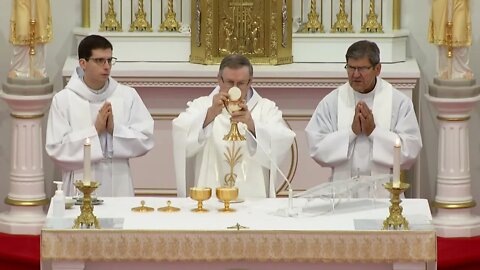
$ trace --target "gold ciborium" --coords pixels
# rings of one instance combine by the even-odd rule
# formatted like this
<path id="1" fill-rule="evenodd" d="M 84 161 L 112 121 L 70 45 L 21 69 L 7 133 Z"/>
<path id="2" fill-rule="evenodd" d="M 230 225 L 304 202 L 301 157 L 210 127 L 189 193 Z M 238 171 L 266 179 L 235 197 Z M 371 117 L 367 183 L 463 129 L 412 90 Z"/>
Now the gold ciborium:
<path id="1" fill-rule="evenodd" d="M 93 213 L 94 205 L 93 207 L 91 194 L 100 186 L 100 182 L 94 182 L 94 181 L 86 183 L 82 181 L 75 181 L 74 183 L 75 187 L 83 193 L 83 199 L 82 204 L 80 208 L 82 213 L 75 219 L 73 229 L 78 229 L 84 226 L 87 228 L 93 228 L 100 229 L 100 226 L 96 217 Z"/>
<path id="2" fill-rule="evenodd" d="M 208 200 L 211 196 L 211 188 L 205 187 L 191 187 L 190 190 L 190 197 L 194 200 L 198 201 L 198 205 L 197 208 L 190 210 L 193 212 L 208 212 L 208 210 L 203 208 L 203 201 Z"/>
<path id="3" fill-rule="evenodd" d="M 403 208 L 404 207 L 400 206 L 401 201 L 400 196 L 405 190 L 409 188 L 410 185 L 407 183 L 400 182 L 400 185 L 397 187 L 390 182 L 384 184 L 384 186 L 391 194 L 391 200 L 390 198 L 391 205 L 389 208 L 389 216 L 384 220 L 383 225 L 383 230 L 409 230 L 409 224 L 406 218 L 402 214 Z"/>
<path id="4" fill-rule="evenodd" d="M 223 202 L 224 202 L 224 208 L 218 210 L 221 212 L 233 212 L 236 210 L 231 208 L 230 207 L 230 203 L 231 201 L 235 201 L 238 197 L 238 188 L 236 187 L 220 187 L 216 188 L 216 195 L 219 200 Z"/>

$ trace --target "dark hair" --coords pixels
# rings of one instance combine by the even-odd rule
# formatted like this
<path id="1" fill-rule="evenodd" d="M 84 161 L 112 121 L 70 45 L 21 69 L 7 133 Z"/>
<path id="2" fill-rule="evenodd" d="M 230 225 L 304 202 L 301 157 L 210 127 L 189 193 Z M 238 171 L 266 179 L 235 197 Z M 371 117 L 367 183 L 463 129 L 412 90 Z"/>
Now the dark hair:
<path id="1" fill-rule="evenodd" d="M 345 56 L 347 63 L 350 58 L 353 59 L 358 59 L 362 58 L 367 57 L 371 65 L 375 66 L 376 65 L 381 62 L 380 61 L 380 52 L 378 46 L 373 42 L 366 40 L 362 40 L 352 44 L 348 49 Z"/>
<path id="2" fill-rule="evenodd" d="M 80 43 L 78 47 L 78 55 L 79 59 L 88 59 L 90 58 L 92 54 L 92 50 L 99 49 L 109 49 L 113 50 L 113 46 L 112 45 L 105 37 L 98 35 L 90 35 L 86 37 L 80 42 Z"/>
<path id="3" fill-rule="evenodd" d="M 245 66 L 248 67 L 250 77 L 254 76 L 253 75 L 253 67 L 251 63 L 248 58 L 242 55 L 238 54 L 232 54 L 223 58 L 219 68 L 219 73 L 220 77 L 223 74 L 223 70 L 227 67 L 233 69 L 238 69 Z"/>

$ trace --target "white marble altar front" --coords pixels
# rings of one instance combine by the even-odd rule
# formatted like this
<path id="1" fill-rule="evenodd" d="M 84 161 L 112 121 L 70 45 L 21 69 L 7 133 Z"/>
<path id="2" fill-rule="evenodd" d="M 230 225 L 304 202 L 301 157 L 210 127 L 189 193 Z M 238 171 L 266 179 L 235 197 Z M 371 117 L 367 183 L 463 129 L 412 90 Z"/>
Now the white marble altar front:
<path id="1" fill-rule="evenodd" d="M 113 68 L 111 75 L 120 82 L 136 88 L 155 120 L 155 148 L 145 156 L 131 160 L 135 190 L 136 194 L 175 194 L 175 177 L 173 169 L 173 156 L 171 132 L 171 120 L 186 108 L 186 102 L 210 92 L 216 84 L 218 65 L 207 66 L 180 62 L 122 62 L 120 58 Z M 253 85 L 261 95 L 276 102 L 283 113 L 285 119 L 297 135 L 296 143 L 291 156 L 281 166 L 283 173 L 293 180 L 293 189 L 302 190 L 327 180 L 330 174 L 330 168 L 320 168 L 308 155 L 304 129 L 319 101 L 332 90 L 347 81 L 344 63 L 294 63 L 281 66 L 254 66 L 254 74 Z M 408 96 L 412 98 L 420 73 L 416 60 L 410 59 L 404 62 L 382 65 L 382 77 Z M 78 62 L 75 57 L 69 57 L 65 63 L 62 74 L 67 82 Z M 418 185 L 419 177 L 414 177 L 414 187 Z"/>
<path id="2" fill-rule="evenodd" d="M 216 211 L 224 205 L 214 197 L 204 203 L 208 213 L 194 213 L 189 210 L 196 207 L 196 202 L 188 198 L 124 198 L 104 198 L 104 204 L 95 206 L 94 212 L 100 221 L 101 230 L 76 230 L 70 229 L 76 216 L 80 214 L 79 205 L 67 211 L 63 218 L 53 218 L 50 210 L 42 234 L 41 252 L 43 269 L 62 270 L 109 269 L 260 269 L 375 269 L 398 269 L 423 270 L 436 268 L 436 238 L 427 199 L 408 199 L 403 202 L 403 213 L 410 223 L 411 231 L 381 231 L 382 222 L 388 215 L 389 200 L 342 199 L 338 201 L 334 212 L 330 211 L 330 202 L 319 199 L 308 202 L 304 199 L 294 199 L 293 205 L 295 209 L 300 209 L 297 216 L 284 216 L 283 211 L 287 206 L 287 199 L 248 199 L 244 202 L 230 205 L 237 211 L 232 213 L 223 213 Z M 155 209 L 166 205 L 167 200 L 171 200 L 173 206 L 180 208 L 179 212 L 170 213 L 160 212 Z M 139 206 L 142 199 L 146 202 L 146 206 L 153 207 L 155 211 L 144 213 L 132 212 L 131 208 Z M 247 227 L 239 230 L 227 228 L 238 224 Z"/>

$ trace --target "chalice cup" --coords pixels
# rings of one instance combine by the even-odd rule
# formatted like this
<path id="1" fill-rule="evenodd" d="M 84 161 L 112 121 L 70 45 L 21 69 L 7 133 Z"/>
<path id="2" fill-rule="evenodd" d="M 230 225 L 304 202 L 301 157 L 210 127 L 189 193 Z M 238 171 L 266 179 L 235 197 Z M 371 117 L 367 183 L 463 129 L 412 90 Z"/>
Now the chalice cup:
<path id="1" fill-rule="evenodd" d="M 203 208 L 203 201 L 208 200 L 211 196 L 211 188 L 205 187 L 191 187 L 190 190 L 190 197 L 194 200 L 198 202 L 197 208 L 190 210 L 193 212 L 197 212 L 201 213 L 210 211 L 207 209 Z"/>
<path id="2" fill-rule="evenodd" d="M 233 212 L 236 210 L 231 208 L 230 207 L 230 203 L 231 201 L 235 201 L 238 197 L 238 188 L 236 187 L 219 187 L 217 188 L 216 189 L 216 195 L 219 200 L 223 202 L 224 202 L 224 208 L 219 209 L 220 212 Z"/>

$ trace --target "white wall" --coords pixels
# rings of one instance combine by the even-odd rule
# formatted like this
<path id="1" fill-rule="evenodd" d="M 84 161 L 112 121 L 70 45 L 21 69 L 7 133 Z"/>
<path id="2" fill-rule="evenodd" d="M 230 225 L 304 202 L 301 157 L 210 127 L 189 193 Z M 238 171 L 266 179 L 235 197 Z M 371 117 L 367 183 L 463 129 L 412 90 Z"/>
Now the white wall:
<path id="1" fill-rule="evenodd" d="M 436 59 L 435 47 L 427 42 L 427 28 L 431 1 L 424 0 L 420 1 L 402 0 L 402 27 L 410 31 L 408 55 L 417 59 L 422 73 L 417 99 L 419 106 L 420 119 L 424 141 L 424 147 L 421 158 L 422 186 L 421 192 L 422 196 L 432 199 L 435 193 L 435 184 L 437 161 L 437 126 L 436 115 L 423 96 L 426 92 L 428 83 L 433 79 Z M 52 0 L 54 41 L 48 45 L 47 51 L 48 55 L 47 69 L 57 91 L 62 88 L 61 70 L 66 56 L 75 53 L 74 43 L 71 30 L 81 24 L 81 0 Z M 10 121 L 8 108 L 4 102 L 0 100 L 0 212 L 6 208 L 2 201 L 7 196 L 9 176 L 10 134 Z M 470 123 L 471 127 L 470 140 L 471 167 L 473 191 L 476 199 L 480 201 L 480 161 L 480 136 L 476 135 L 480 132 L 479 119 L 480 105 L 473 113 Z M 4 82 L 8 70 L 11 48 L 8 42 L 11 1 L 2 0 L 0 6 L 0 80 Z M 477 28 L 480 23 L 480 17 L 472 17 L 473 35 L 473 45 L 471 49 L 471 67 L 476 75 L 480 77 L 480 33 Z M 45 178 L 47 182 L 51 181 L 54 174 L 50 160 L 46 156 L 45 161 Z M 470 1 L 472 14 L 480 12 L 480 3 L 476 1 Z M 480 214 L 480 207 L 474 210 Z"/>

